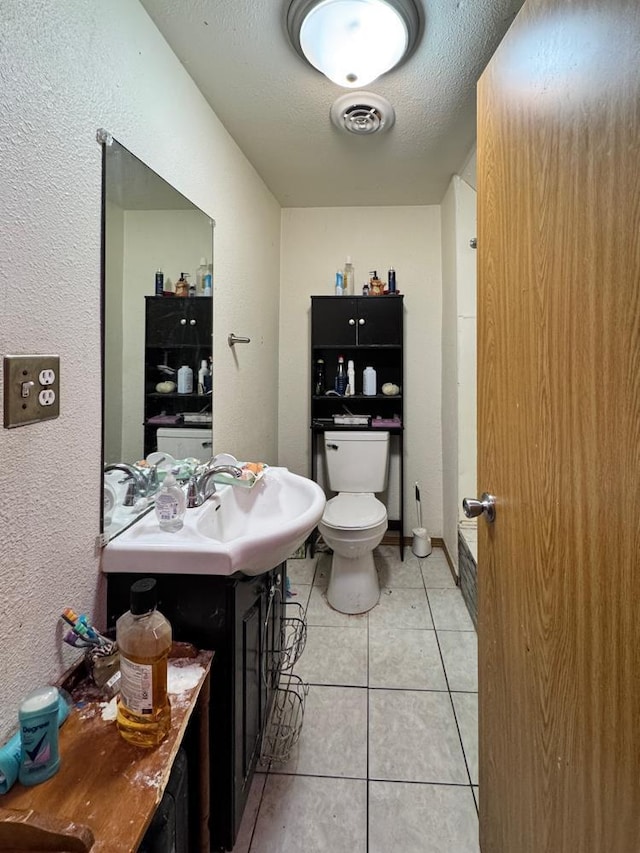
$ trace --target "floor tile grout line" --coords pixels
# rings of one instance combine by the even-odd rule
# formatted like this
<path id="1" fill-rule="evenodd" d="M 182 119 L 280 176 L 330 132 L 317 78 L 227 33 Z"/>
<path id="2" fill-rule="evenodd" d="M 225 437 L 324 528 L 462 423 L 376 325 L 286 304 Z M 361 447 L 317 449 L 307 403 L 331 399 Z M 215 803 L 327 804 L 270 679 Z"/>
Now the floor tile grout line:
<path id="1" fill-rule="evenodd" d="M 447 690 L 452 709 L 457 732 L 461 747 L 464 762 L 471 789 L 471 793 L 473 797 L 473 781 L 472 781 L 468 762 L 459 724 L 454 704 L 448 676 L 444 659 L 438 636 L 438 630 L 435 626 L 435 622 L 433 619 L 433 613 L 425 581 L 425 590 L 430 614 L 434 625 L 436 640 L 447 686 Z"/>
<path id="2" fill-rule="evenodd" d="M 365 838 L 366 842 L 365 847 L 365 853 L 369 853 L 369 813 L 370 783 L 369 779 L 370 773 L 370 696 L 371 696 L 369 684 L 370 680 L 370 622 L 367 618 L 367 716 L 366 739 L 366 773 L 367 779 L 366 783 Z"/>

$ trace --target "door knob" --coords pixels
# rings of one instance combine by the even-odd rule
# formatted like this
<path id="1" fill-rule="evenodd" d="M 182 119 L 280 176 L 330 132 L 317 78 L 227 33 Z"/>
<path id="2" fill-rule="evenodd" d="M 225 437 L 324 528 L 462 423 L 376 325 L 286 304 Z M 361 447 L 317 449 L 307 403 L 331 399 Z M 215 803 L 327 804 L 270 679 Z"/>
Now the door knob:
<path id="1" fill-rule="evenodd" d="M 495 497 L 487 493 L 483 493 L 480 500 L 468 498 L 464 498 L 462 502 L 463 511 L 467 518 L 472 518 L 480 516 L 484 513 L 488 522 L 490 523 L 494 522 L 496 514 L 496 501 Z"/>

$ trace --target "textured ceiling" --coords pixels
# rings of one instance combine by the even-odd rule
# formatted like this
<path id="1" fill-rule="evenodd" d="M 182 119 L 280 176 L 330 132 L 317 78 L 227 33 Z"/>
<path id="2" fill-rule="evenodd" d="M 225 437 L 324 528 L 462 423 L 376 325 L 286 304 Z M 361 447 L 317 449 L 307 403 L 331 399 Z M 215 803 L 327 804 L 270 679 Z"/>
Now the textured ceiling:
<path id="1" fill-rule="evenodd" d="M 283 206 L 415 205 L 440 203 L 452 174 L 460 171 L 475 140 L 475 84 L 524 0 L 422 0 L 425 24 L 423 37 L 415 53 L 403 65 L 366 87 L 388 99 L 396 111 L 396 124 L 390 131 L 376 135 L 359 137 L 339 131 L 330 123 L 329 108 L 344 91 L 299 58 L 285 34 L 284 17 L 288 0 L 140 0 L 154 22 L 242 151 Z"/>

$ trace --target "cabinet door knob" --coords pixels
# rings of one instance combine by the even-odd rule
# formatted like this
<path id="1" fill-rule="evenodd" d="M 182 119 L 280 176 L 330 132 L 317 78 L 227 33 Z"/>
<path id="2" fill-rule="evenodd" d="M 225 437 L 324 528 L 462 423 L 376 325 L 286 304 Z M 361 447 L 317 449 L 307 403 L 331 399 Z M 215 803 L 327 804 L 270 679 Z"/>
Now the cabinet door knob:
<path id="1" fill-rule="evenodd" d="M 194 326 L 196 325 L 196 321 L 195 319 L 191 319 L 189 322 L 190 326 Z"/>
<path id="2" fill-rule="evenodd" d="M 350 326 L 356 325 L 355 324 L 355 320 L 352 318 L 350 318 L 348 322 Z"/>
<path id="3" fill-rule="evenodd" d="M 364 318 L 360 318 L 359 321 L 359 325 L 361 325 L 361 326 L 365 324 L 365 320 Z"/>
<path id="4" fill-rule="evenodd" d="M 182 325 L 186 325 L 186 321 L 187 322 L 185 318 L 183 318 L 180 320 L 180 324 Z"/>

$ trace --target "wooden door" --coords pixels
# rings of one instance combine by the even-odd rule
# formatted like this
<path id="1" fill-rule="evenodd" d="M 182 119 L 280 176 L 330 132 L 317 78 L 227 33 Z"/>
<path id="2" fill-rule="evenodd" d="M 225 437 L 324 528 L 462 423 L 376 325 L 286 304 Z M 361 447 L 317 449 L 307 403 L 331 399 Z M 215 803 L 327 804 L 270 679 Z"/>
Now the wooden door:
<path id="1" fill-rule="evenodd" d="M 481 853 L 638 853 L 640 847 L 640 5 L 636 0 L 528 0 L 480 81 L 478 93 L 478 263 L 479 489 L 497 496 L 497 518 L 492 526 L 479 519 L 480 812 Z"/>

